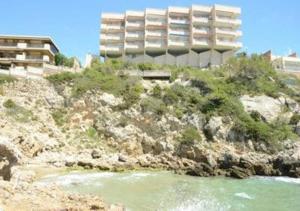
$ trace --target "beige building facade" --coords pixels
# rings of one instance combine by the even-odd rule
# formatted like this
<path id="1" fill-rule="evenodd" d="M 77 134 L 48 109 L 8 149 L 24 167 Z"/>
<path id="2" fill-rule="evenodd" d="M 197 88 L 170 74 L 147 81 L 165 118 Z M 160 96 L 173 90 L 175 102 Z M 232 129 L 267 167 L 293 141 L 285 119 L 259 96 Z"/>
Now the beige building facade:
<path id="1" fill-rule="evenodd" d="M 208 6 L 198 6 L 194 5 L 190 8 L 178 7 L 170 7 L 167 9 L 147 9 L 144 11 L 128 11 L 124 14 L 106 13 L 102 13 L 100 40 L 100 55 L 105 58 L 120 58 L 126 61 L 137 63 L 153 63 L 182 66 L 205 67 L 212 65 L 221 65 L 237 51 L 242 47 L 242 43 L 239 41 L 242 35 L 240 28 L 241 24 L 240 16 L 241 12 L 241 8 L 218 5 Z"/>
<path id="2" fill-rule="evenodd" d="M 43 69 L 45 65 L 51 65 L 55 63 L 54 58 L 55 54 L 59 52 L 58 48 L 50 37 L 32 36 L 0 35 L 0 67 L 1 73 L 6 73 L 5 70 L 10 71 L 9 73 L 13 75 L 18 75 L 23 76 L 30 72 L 38 75 Z"/>

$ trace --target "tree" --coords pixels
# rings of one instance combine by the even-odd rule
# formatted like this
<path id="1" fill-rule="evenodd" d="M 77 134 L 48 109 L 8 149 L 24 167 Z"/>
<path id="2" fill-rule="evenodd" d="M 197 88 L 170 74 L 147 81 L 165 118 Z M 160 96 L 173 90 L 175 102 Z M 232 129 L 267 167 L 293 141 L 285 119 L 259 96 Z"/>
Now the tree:
<path id="1" fill-rule="evenodd" d="M 62 66 L 73 67 L 74 63 L 74 57 L 69 58 L 64 55 L 65 54 L 57 53 L 55 56 L 55 65 L 60 66 Z"/>

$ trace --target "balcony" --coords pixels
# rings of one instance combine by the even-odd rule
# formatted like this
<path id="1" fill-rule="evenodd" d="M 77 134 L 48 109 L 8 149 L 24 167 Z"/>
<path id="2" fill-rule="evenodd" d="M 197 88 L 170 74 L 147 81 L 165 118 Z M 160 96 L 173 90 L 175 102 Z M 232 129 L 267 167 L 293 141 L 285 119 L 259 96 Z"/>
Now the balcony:
<path id="1" fill-rule="evenodd" d="M 0 47 L 17 47 L 18 44 L 16 43 L 0 43 Z"/>
<path id="2" fill-rule="evenodd" d="M 125 34 L 126 39 L 129 40 L 139 40 L 144 39 L 144 33 L 139 33 L 129 32 Z"/>
<path id="3" fill-rule="evenodd" d="M 189 37 L 174 37 L 170 36 L 168 42 L 168 47 L 175 47 L 188 48 L 189 46 L 189 41 L 190 41 Z"/>
<path id="4" fill-rule="evenodd" d="M 187 48 L 189 47 L 189 43 L 190 42 L 186 41 L 173 40 L 172 39 L 168 41 L 168 47 L 176 47 L 174 48 L 178 47 L 183 48 Z"/>
<path id="5" fill-rule="evenodd" d="M 115 42 L 122 41 L 124 40 L 124 36 L 123 35 L 113 34 L 101 34 L 101 41 L 106 42 Z"/>
<path id="6" fill-rule="evenodd" d="M 214 9 L 217 14 L 226 14 L 235 16 L 239 16 L 241 13 L 241 9 L 237 7 L 233 7 L 220 5 L 215 5 Z"/>
<path id="7" fill-rule="evenodd" d="M 143 51 L 144 49 L 144 43 L 126 43 L 125 46 L 126 51 L 129 52 L 136 52 Z"/>
<path id="8" fill-rule="evenodd" d="M 35 61 L 39 61 L 42 62 L 43 60 L 43 56 L 38 56 L 28 55 L 24 58 L 27 60 Z"/>
<path id="9" fill-rule="evenodd" d="M 101 29 L 104 30 L 108 30 L 123 31 L 124 30 L 124 26 L 122 25 L 117 25 L 105 24 L 101 24 Z"/>
<path id="10" fill-rule="evenodd" d="M 242 32 L 239 30 L 232 30 L 228 29 L 216 28 L 215 32 L 216 34 L 230 37 L 240 37 L 242 36 Z"/>
<path id="11" fill-rule="evenodd" d="M 192 19 L 193 24 L 195 25 L 199 24 L 203 25 L 207 25 L 211 22 L 210 21 L 209 17 L 199 17 L 193 16 Z"/>
<path id="12" fill-rule="evenodd" d="M 151 18 L 147 18 L 146 21 L 146 26 L 160 26 L 158 27 L 166 26 L 167 22 L 165 19 L 159 19 Z"/>
<path id="13" fill-rule="evenodd" d="M 211 41 L 209 39 L 199 38 L 201 39 L 194 38 L 192 41 L 192 46 L 194 47 L 198 47 L 203 48 L 201 47 L 208 48 L 211 46 Z"/>
<path id="14" fill-rule="evenodd" d="M 232 26 L 239 27 L 242 23 L 243 22 L 239 19 L 236 19 L 228 17 L 222 16 L 223 17 L 219 16 L 216 16 L 215 21 L 215 25 L 220 26 Z"/>
<path id="15" fill-rule="evenodd" d="M 40 43 L 28 43 L 27 46 L 27 48 L 44 48 L 44 44 Z"/>
<path id="16" fill-rule="evenodd" d="M 144 22 L 139 21 L 141 22 L 133 22 L 127 21 L 126 24 L 126 28 L 143 28 L 145 26 Z"/>
<path id="17" fill-rule="evenodd" d="M 221 49 L 238 49 L 242 47 L 242 43 L 240 42 L 235 41 L 223 40 L 217 40 L 216 43 L 216 48 Z"/>
<path id="18" fill-rule="evenodd" d="M 149 50 L 153 49 L 153 50 L 157 49 L 155 50 L 161 50 L 166 49 L 167 45 L 166 46 L 166 42 L 162 41 L 160 42 L 146 41 L 145 44 L 145 48 Z"/>
<path id="19" fill-rule="evenodd" d="M 151 31 L 147 30 L 145 34 L 146 36 L 155 37 L 166 37 L 167 35 L 166 31 L 159 31 L 155 30 Z"/>
<path id="20" fill-rule="evenodd" d="M 101 45 L 100 47 L 101 53 L 102 55 L 107 54 L 122 54 L 122 53 L 124 49 L 123 45 Z"/>
<path id="21" fill-rule="evenodd" d="M 181 19 L 175 18 L 170 17 L 169 19 L 169 23 L 172 24 L 190 24 L 190 22 L 188 18 Z"/>
<path id="22" fill-rule="evenodd" d="M 208 36 L 209 35 L 211 31 L 207 28 L 195 28 L 195 26 L 192 30 L 192 32 L 193 34 L 202 35 Z"/>
<path id="23" fill-rule="evenodd" d="M 172 35 L 185 36 L 189 36 L 190 35 L 189 30 L 175 29 L 169 29 L 168 33 Z"/>

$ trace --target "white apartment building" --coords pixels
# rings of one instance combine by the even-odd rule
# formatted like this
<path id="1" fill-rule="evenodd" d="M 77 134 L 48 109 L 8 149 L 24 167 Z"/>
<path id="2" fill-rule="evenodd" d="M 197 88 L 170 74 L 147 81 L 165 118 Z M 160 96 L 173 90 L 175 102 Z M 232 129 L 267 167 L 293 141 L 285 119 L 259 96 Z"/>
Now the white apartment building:
<path id="1" fill-rule="evenodd" d="M 287 72 L 300 74 L 300 59 L 295 52 L 287 56 L 277 56 L 272 54 L 271 50 L 270 50 L 263 54 L 272 64 L 276 70 L 281 71 Z"/>
<path id="2" fill-rule="evenodd" d="M 208 6 L 198 6 L 194 5 L 190 8 L 178 7 L 170 7 L 164 10 L 160 9 L 147 9 L 144 11 L 128 11 L 124 14 L 107 13 L 103 13 L 101 21 L 100 48 L 100 55 L 105 58 L 119 58 L 136 63 L 153 63 L 182 66 L 205 67 L 212 65 L 218 65 L 222 64 L 243 46 L 239 40 L 243 33 L 239 30 L 242 22 L 239 18 L 241 14 L 241 8 L 218 5 Z"/>
<path id="3" fill-rule="evenodd" d="M 29 71 L 34 75 L 38 75 L 42 72 L 45 65 L 50 64 L 54 64 L 54 60 L 55 54 L 59 52 L 58 48 L 50 37 L 33 36 L 0 35 L 0 72 L 4 74 L 9 74 L 16 75 L 21 77 L 26 76 Z"/>

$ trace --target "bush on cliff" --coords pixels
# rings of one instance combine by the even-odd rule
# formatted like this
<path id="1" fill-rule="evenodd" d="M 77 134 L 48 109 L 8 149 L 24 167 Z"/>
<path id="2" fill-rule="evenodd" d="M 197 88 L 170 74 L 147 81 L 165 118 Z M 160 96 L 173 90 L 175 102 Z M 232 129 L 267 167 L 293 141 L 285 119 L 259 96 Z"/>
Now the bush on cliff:
<path id="1" fill-rule="evenodd" d="M 6 115 L 13 117 L 16 121 L 21 122 L 27 122 L 32 121 L 37 119 L 37 117 L 33 115 L 33 114 L 31 111 L 16 104 L 13 100 L 9 99 L 3 103 L 3 105 L 6 109 Z"/>
<path id="2" fill-rule="evenodd" d="M 0 74 L 0 84 L 2 84 L 12 82 L 18 80 L 14 77 L 9 75 Z"/>
<path id="3" fill-rule="evenodd" d="M 193 127 L 189 126 L 183 130 L 181 138 L 179 139 L 180 143 L 180 144 L 189 145 L 193 145 L 199 142 L 201 142 L 201 140 L 202 140 L 200 135 L 197 129 Z"/>

